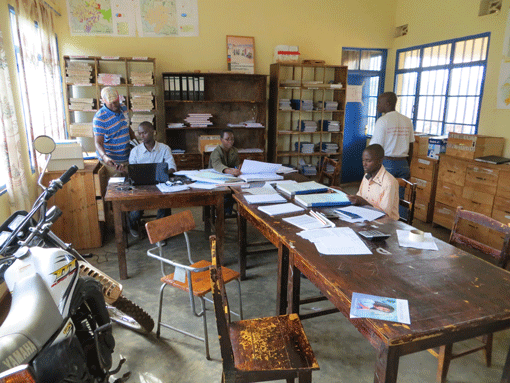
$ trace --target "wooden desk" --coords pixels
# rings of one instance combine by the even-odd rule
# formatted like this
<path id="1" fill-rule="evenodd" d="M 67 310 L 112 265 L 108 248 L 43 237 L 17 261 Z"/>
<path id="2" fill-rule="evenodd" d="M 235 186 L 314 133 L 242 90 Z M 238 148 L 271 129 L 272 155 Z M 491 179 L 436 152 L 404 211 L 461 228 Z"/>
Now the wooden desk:
<path id="1" fill-rule="evenodd" d="M 215 206 L 216 210 L 215 230 L 217 237 L 217 253 L 220 259 L 223 260 L 224 236 L 224 196 L 232 191 L 226 187 L 211 190 L 189 189 L 181 192 L 173 193 L 162 193 L 155 185 L 137 186 L 130 186 L 122 184 L 113 184 L 108 186 L 105 198 L 106 201 L 111 201 L 113 209 L 115 233 L 119 264 L 120 279 L 127 279 L 128 277 L 125 250 L 125 234 L 123 228 L 122 212 L 138 210 L 148 210 L 164 208 L 189 207 L 198 206 Z M 210 221 L 206 219 L 206 234 L 210 235 Z"/>
<path id="2" fill-rule="evenodd" d="M 510 328 L 510 273 L 477 258 L 436 238 L 439 251 L 428 251 L 400 248 L 397 241 L 395 230 L 411 228 L 402 222 L 384 220 L 380 231 L 391 233 L 391 238 L 384 242 L 366 242 L 373 255 L 333 256 L 321 256 L 317 251 L 314 244 L 296 235 L 299 229 L 282 221 L 280 217 L 269 217 L 257 209 L 257 205 L 246 204 L 243 196 L 236 193 L 240 215 L 251 223 L 279 248 L 277 312 L 298 312 L 300 272 L 304 274 L 369 341 L 376 350 L 376 361 L 374 382 L 396 382 L 400 356 L 489 333 Z M 409 303 L 411 326 L 370 319 L 349 319 L 352 292 L 407 299 Z M 385 255 L 375 251 L 380 247 L 392 254 Z M 363 226 L 352 226 L 355 231 L 363 230 Z M 337 220 L 338 227 L 342 225 L 342 221 Z"/>

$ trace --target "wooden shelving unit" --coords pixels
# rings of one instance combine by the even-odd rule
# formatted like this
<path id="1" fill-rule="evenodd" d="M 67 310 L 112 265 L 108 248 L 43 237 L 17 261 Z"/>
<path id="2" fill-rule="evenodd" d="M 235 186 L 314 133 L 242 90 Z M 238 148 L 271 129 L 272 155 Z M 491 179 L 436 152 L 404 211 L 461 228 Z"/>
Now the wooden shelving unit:
<path id="1" fill-rule="evenodd" d="M 270 92 L 268 120 L 268 161 L 298 166 L 299 159 L 304 159 L 307 163 L 316 165 L 321 157 L 328 156 L 342 161 L 342 150 L 346 97 L 345 90 L 347 82 L 347 67 L 330 65 L 307 65 L 278 63 L 270 65 Z M 300 107 L 297 111 L 295 101 L 292 110 L 282 110 L 280 104 L 281 99 L 299 100 Z M 317 121 L 317 132 L 307 132 L 301 131 L 302 121 Z M 325 131 L 323 121 L 337 121 L 341 129 L 337 132 Z M 315 145 L 313 153 L 302 153 L 295 148 L 306 141 Z M 326 101 L 338 102 L 338 107 L 334 110 L 317 109 L 318 104 Z M 321 152 L 322 143 L 332 143 L 338 145 L 338 151 L 331 153 Z M 314 106 L 314 110 L 301 110 L 301 100 L 310 100 Z M 331 84 L 342 84 L 341 89 L 336 85 L 331 86 Z"/>
<path id="2" fill-rule="evenodd" d="M 177 78 L 179 82 L 184 78 L 202 78 L 203 86 L 201 95 L 192 96 L 185 94 L 182 88 L 178 90 L 179 94 L 171 96 L 169 91 L 165 92 L 165 125 L 172 123 L 182 123 L 190 113 L 210 113 L 213 126 L 197 128 L 188 126 L 181 128 L 166 128 L 166 142 L 173 150 L 177 149 L 184 150 L 183 154 L 173 154 L 179 169 L 196 169 L 206 166 L 208 161 L 208 153 L 202 154 L 199 150 L 199 137 L 206 135 L 218 135 L 222 129 L 228 128 L 228 124 L 238 124 L 251 120 L 261 124 L 262 128 L 231 127 L 235 134 L 235 145 L 240 151 L 241 160 L 246 159 L 265 161 L 266 155 L 266 100 L 267 80 L 265 75 L 218 73 L 194 73 L 180 72 L 176 73 L 163 73 L 163 84 L 169 78 Z M 255 149 L 260 151 L 243 153 L 246 149 Z M 186 92 L 191 92 L 188 87 Z"/>
<path id="3" fill-rule="evenodd" d="M 92 122 L 95 113 L 101 108 L 100 96 L 102 87 L 110 86 L 115 87 L 125 100 L 122 105 L 127 105 L 130 121 L 134 113 L 144 115 L 156 126 L 156 120 L 158 113 L 158 84 L 154 75 L 156 62 L 155 58 L 118 57 L 112 58 L 88 56 L 64 56 L 65 69 L 62 74 L 67 75 L 67 70 L 73 62 L 87 64 L 92 68 L 90 83 L 80 82 L 76 83 L 70 82 L 66 75 L 64 91 L 66 100 L 65 106 L 67 127 L 70 137 L 93 137 Z M 133 94 L 151 91 L 153 105 L 151 109 L 133 109 L 132 98 Z M 131 83 L 131 72 L 152 72 L 152 85 Z M 71 109 L 71 98 L 94 98 L 92 108 L 84 110 Z M 121 85 L 105 85 L 98 82 L 99 74 L 121 74 Z M 90 124 L 90 128 L 75 128 L 77 123 Z M 137 126 L 131 126 L 136 133 Z"/>

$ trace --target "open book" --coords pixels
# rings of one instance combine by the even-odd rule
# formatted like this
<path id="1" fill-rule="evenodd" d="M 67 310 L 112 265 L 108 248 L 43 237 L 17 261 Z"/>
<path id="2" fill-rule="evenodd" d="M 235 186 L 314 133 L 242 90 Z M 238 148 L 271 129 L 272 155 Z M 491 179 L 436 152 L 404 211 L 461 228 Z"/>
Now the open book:
<path id="1" fill-rule="evenodd" d="M 345 206 L 351 204 L 346 194 L 342 192 L 338 192 L 334 193 L 327 193 L 313 194 L 299 195 L 295 195 L 294 200 L 301 205 L 307 207 L 316 207 L 339 206 Z"/>
<path id="2" fill-rule="evenodd" d="M 303 194 L 320 193 L 328 191 L 328 187 L 322 184 L 318 183 L 314 181 L 307 181 L 309 182 L 304 182 L 288 184 L 277 184 L 277 189 L 283 193 L 289 196 L 293 196 L 297 194 Z"/>

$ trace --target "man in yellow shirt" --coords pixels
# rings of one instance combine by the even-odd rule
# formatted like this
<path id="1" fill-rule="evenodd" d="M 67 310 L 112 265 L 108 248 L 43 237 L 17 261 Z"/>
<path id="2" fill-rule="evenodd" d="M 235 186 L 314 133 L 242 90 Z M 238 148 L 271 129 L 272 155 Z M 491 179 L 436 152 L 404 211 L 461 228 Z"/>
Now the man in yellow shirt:
<path id="1" fill-rule="evenodd" d="M 380 144 L 374 144 L 368 146 L 363 152 L 362 157 L 362 161 L 365 174 L 357 194 L 348 196 L 352 204 L 357 205 L 370 205 L 383 211 L 391 218 L 395 220 L 399 220 L 399 185 L 397 180 L 386 170 L 382 164 L 384 157 L 384 150 Z"/>

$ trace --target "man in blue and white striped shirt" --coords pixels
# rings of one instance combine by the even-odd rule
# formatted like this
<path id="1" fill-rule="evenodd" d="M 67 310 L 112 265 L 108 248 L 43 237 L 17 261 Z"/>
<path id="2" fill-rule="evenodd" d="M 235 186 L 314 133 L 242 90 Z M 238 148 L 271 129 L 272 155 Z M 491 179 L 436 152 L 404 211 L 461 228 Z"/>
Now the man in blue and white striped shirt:
<path id="1" fill-rule="evenodd" d="M 129 143 L 131 138 L 135 138 L 134 132 L 129 126 L 125 114 L 127 110 L 126 106 L 120 104 L 118 91 L 111 87 L 106 87 L 101 90 L 101 95 L 104 105 L 95 115 L 93 119 L 93 128 L 95 140 L 96 152 L 103 163 L 109 167 L 109 173 L 121 172 L 125 172 L 125 166 L 128 162 L 129 156 Z"/>

